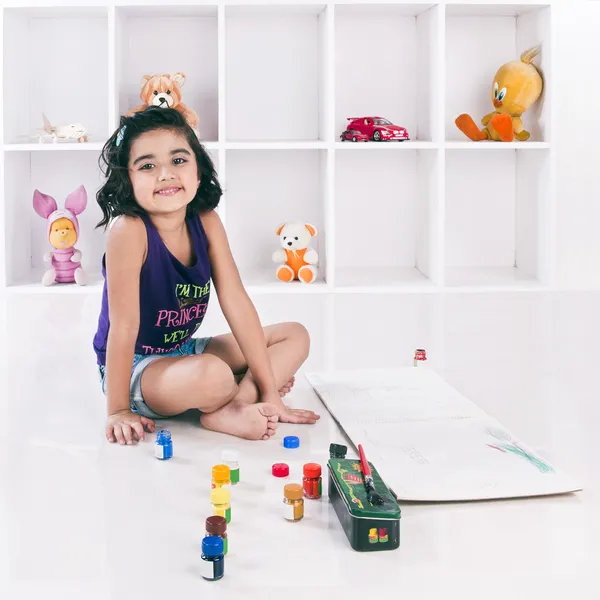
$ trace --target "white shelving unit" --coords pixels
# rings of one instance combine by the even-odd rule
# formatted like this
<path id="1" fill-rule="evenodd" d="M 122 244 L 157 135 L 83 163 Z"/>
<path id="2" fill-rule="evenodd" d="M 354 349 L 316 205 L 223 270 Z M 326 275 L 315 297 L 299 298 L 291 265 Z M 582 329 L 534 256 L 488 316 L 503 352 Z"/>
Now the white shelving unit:
<path id="1" fill-rule="evenodd" d="M 11 293 L 99 293 L 103 234 L 94 228 L 101 215 L 94 198 L 101 181 L 97 158 L 104 142 L 118 124 L 118 116 L 139 104 L 140 81 L 144 74 L 184 71 L 183 101 L 199 113 L 201 137 L 214 158 L 225 193 L 219 208 L 243 279 L 252 293 L 424 293 L 552 288 L 555 284 L 556 173 L 553 142 L 552 1 L 517 4 L 463 1 L 276 3 L 180 0 L 175 7 L 151 0 L 53 6 L 48 2 L 6 1 L 2 10 L 2 97 L 0 189 L 2 193 L 3 286 Z M 454 125 L 455 116 L 466 111 L 477 121 L 491 110 L 490 90 L 496 69 L 534 44 L 542 44 L 540 63 L 546 83 L 543 97 L 524 119 L 532 141 L 507 144 L 469 142 Z M 88 286 L 41 286 L 42 256 L 48 248 L 44 222 L 33 210 L 32 197 L 35 187 L 56 197 L 59 203 L 79 184 L 85 184 L 90 201 L 80 220 L 83 265 L 93 282 Z M 313 285 L 278 283 L 271 257 L 279 242 L 275 230 L 283 221 L 311 222 L 319 231 L 313 246 L 320 254 L 319 280 Z M 411 142 L 353 143 L 338 140 L 349 116 L 380 115 L 408 128 Z M 82 121 L 92 132 L 89 143 L 40 144 L 25 137 L 41 125 L 42 110 L 54 122 Z"/>

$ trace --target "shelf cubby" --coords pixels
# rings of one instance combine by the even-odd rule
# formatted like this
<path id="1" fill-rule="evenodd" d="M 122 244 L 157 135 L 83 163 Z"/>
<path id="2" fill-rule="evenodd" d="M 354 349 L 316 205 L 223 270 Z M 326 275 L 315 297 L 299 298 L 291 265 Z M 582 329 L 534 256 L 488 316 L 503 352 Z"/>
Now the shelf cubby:
<path id="1" fill-rule="evenodd" d="M 186 79 L 181 89 L 183 103 L 191 108 L 198 114 L 199 120 L 198 130 L 202 141 L 217 141 L 219 137 L 218 43 L 218 11 L 216 5 L 162 6 L 117 6 L 115 13 L 115 71 L 117 102 L 117 116 L 143 104 L 140 95 L 144 75 L 184 73 Z"/>
<path id="2" fill-rule="evenodd" d="M 412 141 L 430 141 L 439 139 L 436 123 L 439 97 L 437 84 L 440 74 L 437 58 L 437 46 L 439 38 L 439 4 L 343 4 L 335 7 L 335 122 L 336 140 L 347 126 L 349 117 L 379 116 L 406 128 Z M 400 142 L 387 142 L 391 145 Z"/>
<path id="3" fill-rule="evenodd" d="M 108 13 L 105 7 L 65 7 L 51 7 L 5 8 L 3 16 L 3 43 L 4 47 L 3 74 L 3 108 L 4 144 L 22 144 L 37 143 L 35 137 L 43 126 L 43 112 L 53 126 L 80 123 L 87 129 L 89 141 L 101 141 L 107 137 L 109 126 L 108 77 Z"/>
<path id="4" fill-rule="evenodd" d="M 549 151 L 537 150 L 490 151 L 481 153 L 461 150 L 449 150 L 446 157 L 445 252 L 445 284 L 449 287 L 514 288 L 530 288 L 548 284 L 550 276 L 550 241 L 548 235 L 551 212 L 550 167 Z"/>
<path id="5" fill-rule="evenodd" d="M 324 196 L 324 171 L 328 152 L 317 150 L 252 151 L 240 150 L 227 151 L 226 227 L 233 255 L 245 284 L 285 291 L 307 291 L 324 286 L 327 266 Z M 279 236 L 275 234 L 279 226 L 287 222 L 309 223 L 317 228 L 317 237 L 312 239 L 310 246 L 319 253 L 318 280 L 309 285 L 296 281 L 286 285 L 276 279 L 276 265 L 272 261 L 271 256 L 280 246 Z"/>
<path id="6" fill-rule="evenodd" d="M 81 234 L 75 246 L 82 252 L 82 264 L 92 288 L 96 288 L 101 278 L 101 260 L 104 249 L 103 230 L 94 228 L 103 216 L 94 196 L 102 183 L 96 157 L 93 152 L 8 152 L 5 159 L 6 171 L 11 174 L 5 181 L 4 197 L 6 246 L 6 279 L 8 288 L 17 287 L 29 290 L 36 288 L 40 290 L 74 289 L 78 286 L 63 286 L 57 285 L 47 288 L 42 287 L 41 280 L 45 267 L 42 256 L 52 248 L 48 241 L 47 221 L 38 215 L 33 208 L 33 193 L 36 189 L 55 198 L 59 208 L 63 208 L 67 195 L 83 184 L 87 190 L 88 200 L 86 209 L 78 218 Z M 22 181 L 27 181 L 29 185 L 23 186 Z"/>
<path id="7" fill-rule="evenodd" d="M 303 141 L 326 140 L 325 121 L 326 102 L 325 53 L 327 42 L 327 6 L 323 4 L 309 5 L 258 5 L 226 6 L 225 35 L 227 140 L 251 142 L 262 141 Z"/>
<path id="8" fill-rule="evenodd" d="M 467 137 L 456 127 L 455 120 L 462 113 L 468 113 L 481 128 L 481 117 L 493 111 L 492 94 L 495 74 L 502 65 L 511 61 L 518 61 L 525 50 L 540 45 L 542 51 L 533 61 L 542 74 L 545 88 L 537 102 L 523 115 L 524 128 L 531 133 L 530 140 L 521 144 L 550 141 L 549 97 L 546 91 L 551 83 L 550 5 L 537 4 L 510 5 L 506 4 L 470 4 L 448 4 L 446 8 L 445 54 L 446 92 L 446 104 L 445 121 L 446 139 L 450 141 L 466 141 Z"/>
<path id="9" fill-rule="evenodd" d="M 438 152 L 434 150 L 398 152 L 381 151 L 363 152 L 338 152 L 336 158 L 335 197 L 335 279 L 337 288 L 359 289 L 363 287 L 378 289 L 394 287 L 425 290 L 432 289 L 430 277 L 436 273 L 436 265 L 439 255 L 436 251 L 438 202 L 437 181 L 439 174 Z"/>

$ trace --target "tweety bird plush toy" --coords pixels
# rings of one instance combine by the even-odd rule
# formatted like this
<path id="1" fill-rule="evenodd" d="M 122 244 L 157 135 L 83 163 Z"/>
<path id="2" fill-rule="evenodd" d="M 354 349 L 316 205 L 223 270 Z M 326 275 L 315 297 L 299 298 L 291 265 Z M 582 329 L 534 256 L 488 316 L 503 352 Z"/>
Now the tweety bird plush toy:
<path id="1" fill-rule="evenodd" d="M 484 128 L 480 130 L 469 114 L 461 114 L 455 121 L 457 127 L 470 139 L 474 141 L 491 140 L 495 141 L 512 142 L 515 138 L 520 141 L 525 141 L 529 139 L 530 133 L 524 130 L 521 117 L 540 97 L 543 87 L 543 80 L 537 68 L 532 62 L 539 53 L 541 47 L 537 46 L 522 53 L 519 61 L 512 61 L 505 64 L 497 71 L 492 87 L 491 96 L 495 111 L 481 118 Z"/>

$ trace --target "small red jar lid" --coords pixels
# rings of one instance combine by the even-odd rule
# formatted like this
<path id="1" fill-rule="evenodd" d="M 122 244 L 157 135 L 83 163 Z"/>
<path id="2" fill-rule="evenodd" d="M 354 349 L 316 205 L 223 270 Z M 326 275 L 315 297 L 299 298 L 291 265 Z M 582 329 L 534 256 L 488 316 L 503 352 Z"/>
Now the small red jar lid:
<path id="1" fill-rule="evenodd" d="M 289 474 L 289 467 L 287 464 L 283 463 L 275 463 L 272 467 L 272 475 L 276 477 L 287 477 Z"/>
<path id="2" fill-rule="evenodd" d="M 321 476 L 321 465 L 314 463 L 308 463 L 304 465 L 303 472 L 306 477 L 316 478 Z"/>

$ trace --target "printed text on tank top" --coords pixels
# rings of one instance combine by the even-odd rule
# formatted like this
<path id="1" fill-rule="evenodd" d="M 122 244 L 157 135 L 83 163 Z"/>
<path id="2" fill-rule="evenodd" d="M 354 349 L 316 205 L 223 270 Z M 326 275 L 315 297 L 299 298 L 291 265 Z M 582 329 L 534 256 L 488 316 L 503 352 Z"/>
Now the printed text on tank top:
<path id="1" fill-rule="evenodd" d="M 147 236 L 147 247 L 146 256 L 140 272 L 140 325 L 135 347 L 135 354 L 149 355 L 173 352 L 190 340 L 202 323 L 208 306 L 211 274 L 208 252 L 208 241 L 199 216 L 187 217 L 186 223 L 190 246 L 186 251 L 181 243 L 171 244 L 177 255 L 171 252 L 148 216 L 141 217 L 145 224 Z M 94 342 L 99 364 L 105 364 L 109 320 L 108 298 L 106 280 L 98 329 Z M 105 263 L 103 259 L 103 274 L 106 278 Z"/>

